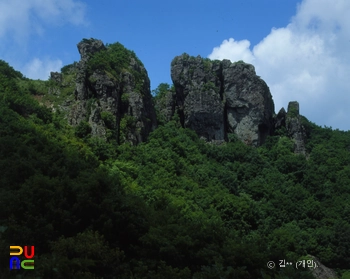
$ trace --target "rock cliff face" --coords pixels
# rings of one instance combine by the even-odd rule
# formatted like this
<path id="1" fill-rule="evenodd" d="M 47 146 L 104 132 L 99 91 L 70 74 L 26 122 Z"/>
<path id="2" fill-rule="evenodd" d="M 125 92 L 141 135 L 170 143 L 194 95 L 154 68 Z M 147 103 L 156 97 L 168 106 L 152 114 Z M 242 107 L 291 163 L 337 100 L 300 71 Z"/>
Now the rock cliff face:
<path id="1" fill-rule="evenodd" d="M 171 75 L 175 88 L 176 93 L 174 96 L 175 107 L 174 112 L 178 111 L 183 126 L 193 129 L 200 136 L 209 141 L 220 141 L 227 140 L 227 133 L 235 133 L 239 139 L 250 145 L 257 146 L 263 143 L 267 135 L 272 134 L 273 130 L 273 124 L 274 104 L 268 87 L 265 82 L 256 75 L 254 67 L 252 65 L 241 62 L 232 63 L 228 60 L 218 61 L 212 61 L 208 59 L 204 59 L 199 56 L 195 58 L 185 54 L 174 58 L 171 65 Z"/>
<path id="2" fill-rule="evenodd" d="M 145 140 L 150 132 L 155 128 L 156 124 L 155 114 L 150 91 L 150 83 L 147 72 L 140 61 L 129 51 L 120 45 L 114 46 L 105 46 L 100 40 L 92 39 L 83 39 L 77 46 L 82 59 L 76 64 L 76 70 L 75 103 L 69 104 L 70 109 L 68 120 L 74 126 L 83 121 L 87 121 L 90 125 L 92 135 L 106 138 L 108 133 L 108 129 L 116 130 L 116 136 L 118 141 L 126 141 L 136 144 Z M 122 57 L 127 63 L 121 67 L 117 62 L 102 59 L 112 59 L 115 49 L 122 52 L 115 56 L 115 59 Z M 105 52 L 106 56 L 101 56 L 101 61 L 95 60 L 95 64 L 90 63 L 94 56 Z M 99 62 L 102 62 L 101 67 L 97 67 Z M 112 58 L 108 58 L 109 52 Z"/>

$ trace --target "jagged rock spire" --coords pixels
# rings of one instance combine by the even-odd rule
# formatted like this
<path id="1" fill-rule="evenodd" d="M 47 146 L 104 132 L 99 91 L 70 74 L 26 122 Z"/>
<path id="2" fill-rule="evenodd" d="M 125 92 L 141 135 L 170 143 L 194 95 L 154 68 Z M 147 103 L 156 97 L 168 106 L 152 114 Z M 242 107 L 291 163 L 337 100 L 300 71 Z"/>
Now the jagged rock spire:
<path id="1" fill-rule="evenodd" d="M 297 101 L 293 101 L 288 103 L 288 110 L 286 116 L 286 127 L 288 134 L 288 136 L 292 138 L 294 141 L 295 145 L 294 149 L 295 153 L 304 155 L 306 154 L 305 143 L 305 133 L 303 125 L 302 127 L 301 118 L 299 112 L 299 104 Z"/>

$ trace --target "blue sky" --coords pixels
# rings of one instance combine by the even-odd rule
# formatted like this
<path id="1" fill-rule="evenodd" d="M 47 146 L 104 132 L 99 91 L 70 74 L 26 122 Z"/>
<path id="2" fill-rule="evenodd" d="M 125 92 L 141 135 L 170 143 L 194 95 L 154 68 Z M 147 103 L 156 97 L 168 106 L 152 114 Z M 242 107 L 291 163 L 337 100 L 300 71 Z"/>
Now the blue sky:
<path id="1" fill-rule="evenodd" d="M 63 0 L 0 0 L 0 57 L 28 77 L 36 79 L 47 79 L 50 71 L 57 71 L 63 66 L 79 60 L 79 54 L 75 45 L 83 38 L 99 38 L 105 43 L 113 43 L 118 41 L 136 53 L 147 69 L 151 82 L 151 89 L 156 88 L 160 82 L 171 83 L 170 72 L 170 63 L 174 57 L 185 52 L 191 55 L 220 59 L 243 60 L 255 66 L 257 74 L 263 78 L 270 88 L 275 104 L 276 114 L 282 106 L 286 108 L 289 101 L 297 100 L 300 104 L 300 112 L 313 122 L 321 126 L 325 125 L 344 130 L 350 130 L 350 85 L 348 78 L 350 71 L 350 16 L 350 0 L 223 0 L 209 1 L 205 0 L 169 1 L 141 0 L 95 1 Z"/>

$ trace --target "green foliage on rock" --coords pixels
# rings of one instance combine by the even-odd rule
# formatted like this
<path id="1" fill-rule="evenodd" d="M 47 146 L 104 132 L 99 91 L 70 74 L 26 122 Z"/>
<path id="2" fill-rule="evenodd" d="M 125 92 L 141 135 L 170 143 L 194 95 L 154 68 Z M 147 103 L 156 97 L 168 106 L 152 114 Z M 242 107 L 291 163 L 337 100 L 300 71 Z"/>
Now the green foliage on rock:
<path id="1" fill-rule="evenodd" d="M 117 124 L 116 117 L 110 112 L 106 111 L 102 111 L 101 114 L 101 118 L 106 128 L 106 133 L 107 141 L 111 143 L 117 140 Z"/>
<path id="2" fill-rule="evenodd" d="M 206 59 L 203 59 L 204 70 L 206 71 L 210 71 L 210 70 L 212 66 L 212 61 L 208 58 L 204 58 Z"/>
<path id="3" fill-rule="evenodd" d="M 61 73 L 65 75 L 68 75 L 72 73 L 73 72 L 75 72 L 77 64 L 77 62 L 74 62 L 74 63 L 66 65 L 61 68 Z"/>
<path id="4" fill-rule="evenodd" d="M 157 99 L 161 99 L 165 97 L 166 93 L 170 90 L 170 85 L 167 83 L 160 83 L 156 89 L 152 91 L 152 95 Z"/>
<path id="5" fill-rule="evenodd" d="M 143 72 L 139 69 L 134 68 L 133 63 L 137 63 L 139 67 L 143 67 L 143 65 L 134 52 L 125 48 L 123 45 L 118 42 L 113 44 L 107 44 L 105 50 L 102 50 L 94 54 L 88 61 L 88 74 L 90 75 L 96 71 L 103 71 L 113 79 L 118 82 L 122 82 L 122 74 L 125 72 L 130 72 L 135 79 L 135 87 L 140 93 L 142 90 L 142 85 L 143 81 L 147 78 L 145 72 Z"/>
<path id="6" fill-rule="evenodd" d="M 119 125 L 119 141 L 122 143 L 126 143 L 127 141 L 128 134 L 133 132 L 136 128 L 136 121 L 135 117 L 125 114 L 121 119 Z"/>
<path id="7" fill-rule="evenodd" d="M 237 60 L 239 61 L 237 61 L 233 63 L 238 65 L 240 64 L 244 64 L 246 63 L 242 60 Z"/>
<path id="8" fill-rule="evenodd" d="M 86 121 L 81 121 L 75 128 L 75 135 L 80 138 L 84 138 L 90 135 L 92 129 L 90 124 Z"/>
<path id="9" fill-rule="evenodd" d="M 172 108 L 173 97 L 175 94 L 175 90 L 174 85 L 171 85 L 167 83 L 160 83 L 156 89 L 152 91 L 152 92 L 156 114 L 157 121 L 158 125 L 163 125 L 168 119 L 166 119 L 170 116 L 171 110 L 169 113 L 169 107 Z"/>
<path id="10" fill-rule="evenodd" d="M 290 106 L 288 110 L 287 116 L 288 116 L 292 118 L 294 118 L 298 116 L 299 114 L 299 113 L 296 107 L 294 106 Z"/>
<path id="11" fill-rule="evenodd" d="M 114 115 L 110 112 L 106 111 L 102 111 L 101 114 L 101 118 L 104 122 L 105 126 L 109 129 L 115 129 L 116 125 L 116 120 Z"/>
<path id="12" fill-rule="evenodd" d="M 218 89 L 213 82 L 209 81 L 205 83 L 202 88 L 205 91 L 209 91 L 214 90 L 212 91 L 218 92 Z"/>

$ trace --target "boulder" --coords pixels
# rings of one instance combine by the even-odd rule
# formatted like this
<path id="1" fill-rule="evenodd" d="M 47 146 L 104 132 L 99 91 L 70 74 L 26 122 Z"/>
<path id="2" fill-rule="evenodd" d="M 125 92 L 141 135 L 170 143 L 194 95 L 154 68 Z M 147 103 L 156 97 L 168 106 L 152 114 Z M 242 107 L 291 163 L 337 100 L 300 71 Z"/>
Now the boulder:
<path id="1" fill-rule="evenodd" d="M 337 279 L 339 278 L 334 270 L 328 268 L 321 263 L 318 258 L 315 257 L 311 255 L 308 255 L 309 257 L 313 262 L 315 266 L 314 268 L 311 268 L 311 271 L 313 275 L 316 279 Z"/>
<path id="2" fill-rule="evenodd" d="M 227 59 L 222 62 L 223 69 L 222 73 L 223 77 L 223 90 L 225 95 L 226 101 L 227 126 L 228 132 L 237 134 L 238 138 L 250 145 L 258 146 L 265 142 L 266 137 L 272 133 L 273 129 L 273 123 L 274 105 L 271 94 L 267 85 L 261 78 L 257 76 L 253 65 L 242 62 L 232 63 Z"/>
<path id="3" fill-rule="evenodd" d="M 201 137 L 209 141 L 214 140 L 222 140 L 225 138 L 224 119 L 224 109 L 223 96 L 220 90 L 221 86 L 220 81 L 220 62 L 212 62 L 209 60 L 203 59 L 199 56 L 195 58 L 184 54 L 172 60 L 171 75 L 175 88 L 175 102 L 179 112 L 181 121 L 183 126 L 192 129 Z"/>
<path id="4" fill-rule="evenodd" d="M 231 63 L 228 59 L 223 61 L 204 59 L 199 56 L 194 57 L 184 54 L 173 59 L 171 66 L 171 77 L 173 81 L 175 89 L 174 101 L 176 109 L 174 110 L 179 112 L 182 126 L 193 129 L 200 137 L 210 141 L 218 141 L 227 140 L 227 133 L 235 133 L 239 139 L 250 145 L 257 146 L 261 145 L 264 141 L 267 135 L 271 134 L 273 130 L 273 124 L 274 104 L 268 87 L 264 81 L 256 75 L 254 66 L 243 62 Z"/>

